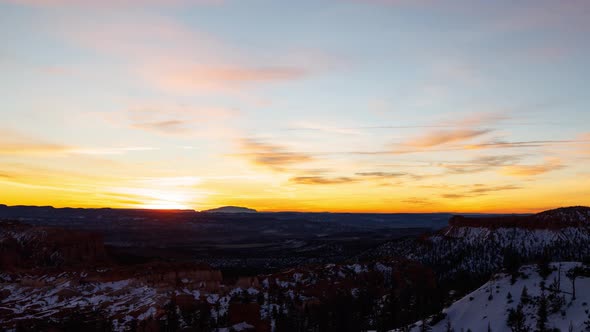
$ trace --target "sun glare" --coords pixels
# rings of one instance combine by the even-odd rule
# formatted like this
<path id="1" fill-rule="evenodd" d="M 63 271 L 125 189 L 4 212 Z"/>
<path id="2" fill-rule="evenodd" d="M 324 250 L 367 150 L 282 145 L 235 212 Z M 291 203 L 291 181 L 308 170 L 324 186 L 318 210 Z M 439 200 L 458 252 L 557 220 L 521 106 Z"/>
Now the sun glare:
<path id="1" fill-rule="evenodd" d="M 153 202 L 146 203 L 144 204 L 139 206 L 140 208 L 147 209 L 167 210 L 180 209 L 189 209 L 190 207 L 184 204 L 176 202 L 164 201 L 155 201 Z"/>
<path id="2" fill-rule="evenodd" d="M 171 186 L 164 189 L 156 188 L 117 188 L 117 192 L 128 196 L 139 203 L 133 205 L 134 208 L 152 209 L 191 209 L 191 203 L 197 198 L 194 190 L 189 190 L 186 188 L 180 188 Z"/>

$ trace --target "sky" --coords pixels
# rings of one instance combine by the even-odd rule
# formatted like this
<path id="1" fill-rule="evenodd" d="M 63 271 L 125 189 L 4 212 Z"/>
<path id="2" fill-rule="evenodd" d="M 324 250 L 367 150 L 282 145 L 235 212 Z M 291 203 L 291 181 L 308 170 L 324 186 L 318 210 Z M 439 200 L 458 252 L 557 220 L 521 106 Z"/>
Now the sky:
<path id="1" fill-rule="evenodd" d="M 0 203 L 11 205 L 52 205 L 58 207 L 177 208 L 201 210 L 226 205 L 246 206 L 263 211 L 409 212 L 533 212 L 561 206 L 590 205 L 590 96 L 588 92 L 590 60 L 590 2 L 583 1 L 304 0 L 300 1 L 272 0 L 0 0 Z"/>

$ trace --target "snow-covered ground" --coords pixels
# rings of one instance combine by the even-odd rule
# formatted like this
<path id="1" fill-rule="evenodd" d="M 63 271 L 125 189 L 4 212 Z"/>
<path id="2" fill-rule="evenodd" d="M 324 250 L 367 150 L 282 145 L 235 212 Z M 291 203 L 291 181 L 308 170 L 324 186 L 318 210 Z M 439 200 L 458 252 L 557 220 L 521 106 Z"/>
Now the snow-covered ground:
<path id="1" fill-rule="evenodd" d="M 56 320 L 69 310 L 75 310 L 82 312 L 102 311 L 112 321 L 115 331 L 125 331 L 127 325 L 133 320 L 141 321 L 151 318 L 171 299 L 173 292 L 177 295 L 191 295 L 197 300 L 206 300 L 212 306 L 211 313 L 214 319 L 227 313 L 231 296 L 222 296 L 185 288 L 172 290 L 165 287 L 161 288 L 150 286 L 135 279 L 131 279 L 109 282 L 79 282 L 78 273 L 61 273 L 56 277 L 43 276 L 29 279 L 34 285 L 27 286 L 22 279 L 13 281 L 11 276 L 4 274 L 0 274 L 0 330 L 5 326 L 10 326 L 21 320 L 45 320 L 52 321 Z"/>
<path id="2" fill-rule="evenodd" d="M 449 321 L 453 331 L 488 331 L 488 325 L 493 332 L 512 331 L 507 324 L 509 309 L 516 309 L 521 301 L 521 295 L 525 286 L 531 299 L 529 304 L 523 303 L 523 311 L 525 315 L 525 323 L 531 331 L 536 330 L 541 286 L 543 279 L 539 274 L 535 265 L 528 265 L 521 268 L 521 274 L 512 285 L 510 275 L 500 274 L 476 290 L 457 301 L 443 311 L 447 315 L 442 320 L 432 325 L 432 332 L 447 332 Z M 552 313 L 550 302 L 548 306 L 548 328 L 556 328 L 563 331 L 586 331 L 586 321 L 589 321 L 590 299 L 590 278 L 580 276 L 576 281 L 576 299 L 574 300 L 572 294 L 572 282 L 566 275 L 567 271 L 581 264 L 576 262 L 564 262 L 560 263 L 552 263 L 551 267 L 555 270 L 545 279 L 546 288 L 559 281 L 559 292 L 553 292 L 547 288 L 544 292 L 547 297 L 552 293 L 564 299 L 564 303 L 556 312 Z M 421 322 L 417 322 L 410 331 L 420 331 Z"/>

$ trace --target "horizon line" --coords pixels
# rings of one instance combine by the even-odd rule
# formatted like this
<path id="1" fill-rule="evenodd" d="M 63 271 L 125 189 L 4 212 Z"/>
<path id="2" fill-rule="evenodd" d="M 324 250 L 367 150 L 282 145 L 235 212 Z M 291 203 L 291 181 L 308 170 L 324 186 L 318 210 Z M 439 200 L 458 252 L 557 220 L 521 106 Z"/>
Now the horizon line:
<path id="1" fill-rule="evenodd" d="M 12 208 L 19 207 L 42 208 L 65 209 L 100 210 L 102 209 L 115 210 L 152 211 L 161 212 L 188 212 L 201 213 L 220 208 L 227 207 L 248 208 L 256 211 L 252 213 L 315 213 L 320 214 L 324 213 L 341 214 L 451 214 L 456 215 L 463 214 L 467 215 L 471 214 L 517 214 L 522 215 L 539 213 L 545 211 L 561 208 L 574 207 L 582 206 L 583 205 L 571 206 L 560 206 L 549 208 L 530 209 L 529 212 L 521 211 L 506 211 L 502 212 L 498 211 L 493 212 L 489 211 L 468 212 L 454 211 L 435 211 L 425 212 L 395 211 L 388 212 L 380 211 L 316 211 L 294 210 L 260 210 L 250 207 L 230 205 L 225 205 L 210 209 L 198 210 L 192 208 L 182 209 L 148 208 L 136 207 L 110 207 L 106 206 L 98 207 L 83 207 L 65 206 L 43 205 L 26 205 L 24 204 L 10 205 L 0 203 L 0 207 Z"/>

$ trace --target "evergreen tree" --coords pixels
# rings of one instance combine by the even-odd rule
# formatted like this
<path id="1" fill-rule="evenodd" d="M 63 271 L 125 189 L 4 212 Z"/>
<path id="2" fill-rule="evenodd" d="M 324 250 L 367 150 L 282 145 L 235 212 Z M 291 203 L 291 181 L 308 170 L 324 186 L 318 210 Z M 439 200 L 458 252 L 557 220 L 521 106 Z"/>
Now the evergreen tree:
<path id="1" fill-rule="evenodd" d="M 519 273 L 519 269 L 522 264 L 522 259 L 520 254 L 517 249 L 512 248 L 508 248 L 504 250 L 503 261 L 503 267 L 510 273 L 511 277 L 511 284 L 515 283 Z"/>
<path id="2" fill-rule="evenodd" d="M 539 275 L 544 279 L 542 280 L 546 280 L 549 275 L 551 274 L 552 270 L 550 266 L 549 261 L 548 255 L 544 254 L 542 258 L 537 265 Z"/>
<path id="3" fill-rule="evenodd" d="M 585 327 L 584 331 L 590 331 L 590 316 L 589 314 L 588 320 L 584 321 L 584 327 Z"/>
<path id="4" fill-rule="evenodd" d="M 551 313 L 555 313 L 559 312 L 565 303 L 565 299 L 564 296 L 556 292 L 548 297 L 549 301 L 549 308 Z"/>
<path id="5" fill-rule="evenodd" d="M 523 311 L 522 304 L 519 304 L 516 310 L 511 308 L 508 315 L 507 324 L 510 328 L 512 332 L 523 332 L 527 331 L 527 329 L 525 325 L 525 316 Z"/>
<path id="6" fill-rule="evenodd" d="M 444 331 L 449 332 L 454 332 L 454 328 L 453 330 L 451 323 L 449 319 L 447 319 L 446 326 L 446 330 Z"/>
<path id="7" fill-rule="evenodd" d="M 525 305 L 529 304 L 531 299 L 530 300 L 530 295 L 528 294 L 528 290 L 526 286 L 527 285 L 525 285 L 522 290 L 521 297 L 521 303 Z"/>
<path id="8" fill-rule="evenodd" d="M 164 306 L 164 309 L 166 313 L 166 319 L 164 322 L 164 326 L 162 330 L 166 332 L 174 332 L 178 330 L 180 326 L 179 318 L 180 320 L 180 318 L 176 309 L 177 308 L 176 304 L 174 300 L 173 300 L 169 302 Z"/>
<path id="9" fill-rule="evenodd" d="M 568 271 L 566 275 L 570 280 L 572 284 L 572 301 L 576 299 L 576 291 L 575 282 L 577 278 L 585 274 L 586 272 L 584 268 L 580 266 L 576 266 Z"/>
<path id="10" fill-rule="evenodd" d="M 544 292 L 542 290 L 538 305 L 537 316 L 537 328 L 539 332 L 543 332 L 547 331 L 548 314 L 547 309 L 547 299 Z"/>

